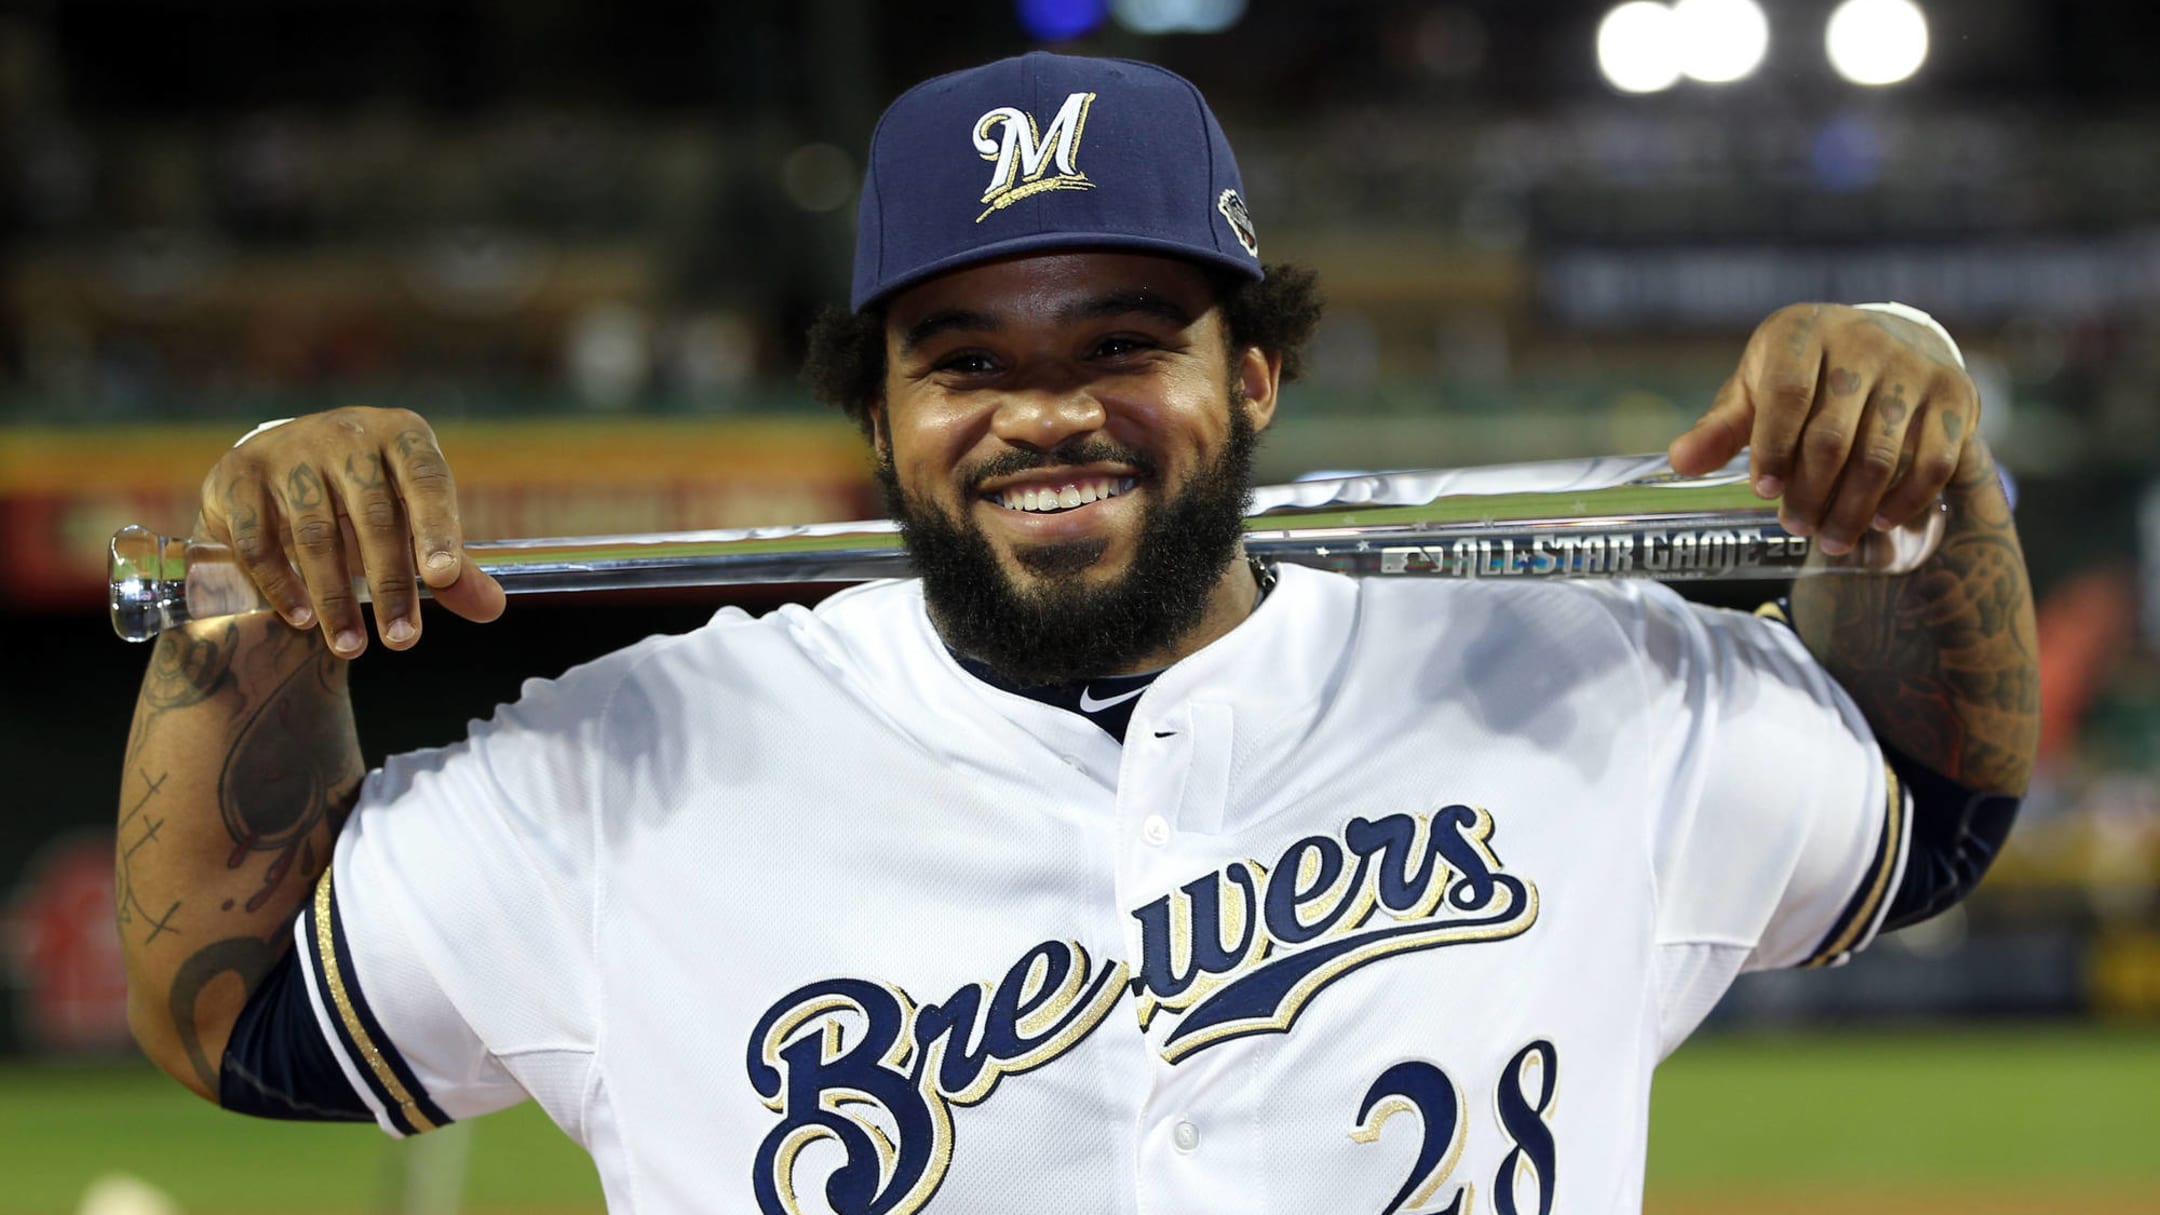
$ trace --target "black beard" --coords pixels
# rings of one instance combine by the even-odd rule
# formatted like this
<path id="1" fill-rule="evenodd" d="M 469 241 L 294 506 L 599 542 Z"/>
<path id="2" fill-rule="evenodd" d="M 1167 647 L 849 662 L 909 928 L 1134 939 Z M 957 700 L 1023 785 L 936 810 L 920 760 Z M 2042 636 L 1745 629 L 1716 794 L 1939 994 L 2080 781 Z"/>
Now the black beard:
<path id="1" fill-rule="evenodd" d="M 1132 466 L 1151 492 L 1131 566 L 1120 579 L 1092 587 L 1082 577 L 1108 546 L 1099 538 L 1032 547 L 1017 557 L 1039 581 L 1030 589 L 1013 585 L 981 530 L 964 516 L 956 520 L 904 491 L 889 460 L 879 461 L 876 473 L 892 517 L 897 521 L 923 585 L 928 612 L 946 644 L 1020 687 L 1075 682 L 1122 670 L 1169 648 L 1199 625 L 1225 569 L 1239 555 L 1258 437 L 1239 400 L 1231 400 L 1228 437 L 1217 459 L 1194 474 L 1173 497 L 1155 480 L 1156 462 L 1098 438 L 1043 452 L 1013 451 L 970 472 L 969 485 L 1038 468 L 1112 462 Z"/>

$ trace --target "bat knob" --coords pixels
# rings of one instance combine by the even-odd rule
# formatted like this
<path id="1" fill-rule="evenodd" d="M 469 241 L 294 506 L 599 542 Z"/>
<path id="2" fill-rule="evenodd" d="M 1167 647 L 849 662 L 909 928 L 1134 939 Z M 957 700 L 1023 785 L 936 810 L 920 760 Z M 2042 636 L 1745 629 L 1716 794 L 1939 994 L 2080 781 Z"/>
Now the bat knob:
<path id="1" fill-rule="evenodd" d="M 171 541 L 139 525 L 128 525 L 115 532 L 109 548 L 109 601 L 111 620 L 116 634 L 131 642 L 150 641 L 164 630 L 186 620 L 184 593 L 184 541 Z M 169 551 L 183 563 L 170 569 Z"/>

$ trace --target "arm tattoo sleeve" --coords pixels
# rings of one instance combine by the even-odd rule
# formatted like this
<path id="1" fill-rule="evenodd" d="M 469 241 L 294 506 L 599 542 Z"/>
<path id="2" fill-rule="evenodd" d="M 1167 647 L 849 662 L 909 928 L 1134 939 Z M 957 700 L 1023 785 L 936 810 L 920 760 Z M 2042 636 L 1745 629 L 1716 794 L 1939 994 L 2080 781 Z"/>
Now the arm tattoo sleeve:
<path id="1" fill-rule="evenodd" d="M 1969 789 L 2022 795 L 2030 776 L 2038 734 L 2039 693 L 2033 610 L 2022 550 L 1992 462 L 1984 448 L 1976 448 L 1948 490 L 1952 516 L 1942 547 L 1926 567 L 1899 578 L 1801 579 L 1793 592 L 1794 622 L 1811 649 L 1854 698 L 1882 740 L 1912 759 Z"/>

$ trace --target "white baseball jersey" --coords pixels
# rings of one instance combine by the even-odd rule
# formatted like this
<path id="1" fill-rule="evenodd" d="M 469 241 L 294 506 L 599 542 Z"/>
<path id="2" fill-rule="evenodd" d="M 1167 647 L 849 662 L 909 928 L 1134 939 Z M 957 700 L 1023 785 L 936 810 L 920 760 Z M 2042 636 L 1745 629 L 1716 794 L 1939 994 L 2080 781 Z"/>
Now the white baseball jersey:
<path id="1" fill-rule="evenodd" d="M 1639 1209 L 1651 1073 L 1743 969 L 1833 961 L 1868 941 L 1896 883 L 1906 834 L 1900 803 L 1863 719 L 1785 628 L 1741 614 L 1695 608 L 1650 583 L 1507 585 L 1343 577 L 1286 567 L 1277 588 L 1239 628 L 1168 670 L 1139 697 L 1123 746 L 1080 715 L 997 689 L 963 672 L 933 632 L 916 582 L 880 583 L 755 619 L 730 609 L 691 635 L 651 640 L 527 689 L 461 745 L 399 757 L 369 777 L 316 899 L 296 927 L 323 1032 L 386 1129 L 400 1134 L 533 1098 L 594 1156 L 613 1210 L 668 1212 L 1632 1212 Z"/>

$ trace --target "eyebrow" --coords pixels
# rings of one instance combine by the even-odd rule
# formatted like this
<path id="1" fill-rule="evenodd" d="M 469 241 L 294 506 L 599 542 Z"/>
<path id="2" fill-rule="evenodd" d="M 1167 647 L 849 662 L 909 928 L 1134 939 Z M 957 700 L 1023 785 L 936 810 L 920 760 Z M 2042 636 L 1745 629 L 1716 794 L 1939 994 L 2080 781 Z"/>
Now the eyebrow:
<path id="1" fill-rule="evenodd" d="M 901 337 L 901 349 L 903 353 L 911 353 L 940 334 L 956 331 L 980 332 L 995 331 L 999 326 L 998 320 L 988 314 L 961 309 L 945 309 L 930 314 L 907 328 Z"/>
<path id="2" fill-rule="evenodd" d="M 1192 317 L 1185 309 L 1166 297 L 1146 289 L 1110 293 L 1078 302 L 1061 310 L 1057 319 L 1066 322 L 1105 319 L 1122 315 L 1139 314 L 1156 316 L 1184 327 L 1192 324 Z"/>
<path id="3" fill-rule="evenodd" d="M 1136 314 L 1158 317 L 1184 328 L 1192 324 L 1193 318 L 1187 310 L 1172 300 L 1151 291 L 1136 290 L 1114 292 L 1087 298 L 1062 307 L 1055 316 L 1059 323 L 1083 322 Z M 1003 327 L 999 318 L 992 314 L 960 308 L 936 311 L 910 325 L 901 336 L 902 353 L 911 353 L 938 336 L 950 332 L 994 332 Z"/>

